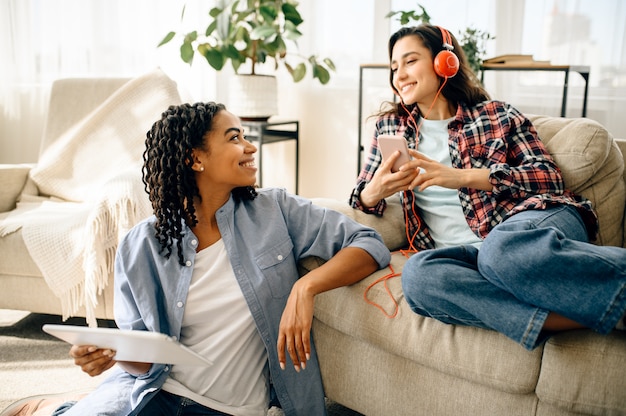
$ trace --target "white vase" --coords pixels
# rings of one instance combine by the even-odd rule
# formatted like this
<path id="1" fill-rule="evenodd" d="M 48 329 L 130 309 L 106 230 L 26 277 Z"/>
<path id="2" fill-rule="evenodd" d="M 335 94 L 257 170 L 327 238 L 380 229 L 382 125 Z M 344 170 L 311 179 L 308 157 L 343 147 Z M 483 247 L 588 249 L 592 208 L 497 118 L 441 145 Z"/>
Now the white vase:
<path id="1" fill-rule="evenodd" d="M 228 111 L 235 115 L 247 120 L 266 120 L 270 117 L 278 113 L 277 100 L 277 81 L 275 76 L 261 75 L 232 75 L 229 80 L 229 90 L 228 92 L 229 102 L 227 106 Z"/>

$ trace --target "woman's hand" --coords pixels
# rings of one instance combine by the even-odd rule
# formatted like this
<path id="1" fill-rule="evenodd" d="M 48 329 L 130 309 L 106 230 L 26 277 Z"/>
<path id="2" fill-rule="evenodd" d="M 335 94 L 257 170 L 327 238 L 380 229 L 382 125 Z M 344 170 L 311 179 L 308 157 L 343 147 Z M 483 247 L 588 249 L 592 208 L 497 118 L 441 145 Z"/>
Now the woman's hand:
<path id="1" fill-rule="evenodd" d="M 381 164 L 374 174 L 371 180 L 363 190 L 360 195 L 360 200 L 362 205 L 368 208 L 375 206 L 379 201 L 392 195 L 397 192 L 407 190 L 415 180 L 419 173 L 415 168 L 411 169 L 407 168 L 412 162 L 405 163 L 398 172 L 392 172 L 392 168 L 395 162 L 400 156 L 400 152 L 396 151 L 386 160 Z"/>
<path id="2" fill-rule="evenodd" d="M 83 371 L 93 377 L 99 375 L 114 366 L 116 362 L 113 358 L 116 352 L 109 349 L 101 349 L 94 346 L 89 346 L 73 345 L 70 350 L 69 355 L 73 358 L 76 365 L 80 366 Z"/>
<path id="3" fill-rule="evenodd" d="M 306 368 L 306 362 L 310 357 L 311 349 L 310 336 L 313 317 L 314 294 L 306 288 L 305 281 L 302 279 L 295 283 L 291 291 L 281 318 L 277 344 L 279 364 L 283 370 L 286 364 L 286 358 L 285 349 L 286 349 L 292 361 L 297 372 Z"/>
<path id="4" fill-rule="evenodd" d="M 353 284 L 377 270 L 379 266 L 375 259 L 364 249 L 355 247 L 345 247 L 321 266 L 311 271 L 296 281 L 293 286 L 281 318 L 277 343 L 278 357 L 281 368 L 285 369 L 286 361 L 285 348 L 292 361 L 297 372 L 306 368 L 306 363 L 311 357 L 311 341 L 310 337 L 314 310 L 314 299 L 317 294 L 339 287 Z"/>
<path id="5" fill-rule="evenodd" d="M 93 377 L 97 376 L 101 374 L 112 367 L 117 363 L 127 372 L 134 375 L 138 375 L 147 373 L 152 365 L 151 363 L 120 361 L 113 360 L 116 352 L 110 349 L 104 349 L 93 346 L 72 345 L 69 355 L 73 358 L 76 365 L 80 366 L 83 371 Z"/>
<path id="6" fill-rule="evenodd" d="M 409 153 L 414 158 L 399 169 L 402 171 L 413 171 L 420 172 L 413 179 L 409 185 L 408 189 L 411 190 L 417 188 L 422 191 L 431 186 L 436 185 L 451 189 L 458 189 L 464 187 L 490 191 L 492 190 L 492 186 L 489 180 L 490 169 L 458 169 L 447 166 L 429 158 L 417 151 L 409 148 Z"/>

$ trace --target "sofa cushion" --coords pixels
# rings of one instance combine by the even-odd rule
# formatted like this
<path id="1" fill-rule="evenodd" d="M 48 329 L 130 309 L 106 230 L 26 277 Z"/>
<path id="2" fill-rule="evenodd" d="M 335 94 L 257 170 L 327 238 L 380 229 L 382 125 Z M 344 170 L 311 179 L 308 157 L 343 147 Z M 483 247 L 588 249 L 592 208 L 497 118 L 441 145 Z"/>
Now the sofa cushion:
<path id="1" fill-rule="evenodd" d="M 43 279 L 39 270 L 29 253 L 23 240 L 21 229 L 0 238 L 0 277 L 4 275 L 11 276 L 39 276 Z M 0 213 L 0 221 L 8 216 L 10 213 Z"/>
<path id="2" fill-rule="evenodd" d="M 541 401 L 578 413 L 597 415 L 623 414 L 626 407 L 626 398 L 624 369 L 626 369 L 626 332 L 617 331 L 608 335 L 600 335 L 589 330 L 564 332 L 549 339 L 545 346 L 541 372 L 536 391 L 537 395 Z"/>
<path id="3" fill-rule="evenodd" d="M 591 201 L 598 216 L 600 229 L 596 244 L 619 246 L 623 245 L 623 225 L 626 196 L 626 186 L 623 179 L 624 159 L 611 134 L 598 122 L 584 118 L 575 118 L 571 119 L 545 116 L 530 115 L 529 118 L 535 126 L 541 139 L 561 170 L 567 188 Z"/>
<path id="4" fill-rule="evenodd" d="M 28 178 L 28 173 L 31 169 L 33 165 L 23 164 L 2 164 L 0 167 L 0 212 L 6 212 L 15 208 L 18 197 L 22 191 Z"/>
<path id="5" fill-rule="evenodd" d="M 317 205 L 323 206 L 339 212 L 362 224 L 375 229 L 382 237 L 387 247 L 392 251 L 409 246 L 406 236 L 404 219 L 401 204 L 398 196 L 393 196 L 387 199 L 387 207 L 383 216 L 381 217 L 358 210 L 354 209 L 345 202 L 327 198 L 312 198 L 312 202 Z"/>
<path id="6" fill-rule="evenodd" d="M 389 318 L 380 310 L 363 299 L 367 287 L 391 271 L 388 267 L 351 286 L 339 288 L 317 295 L 315 305 L 315 318 L 332 328 L 389 352 L 450 375 L 508 392 L 523 394 L 533 392 L 538 380 L 542 348 L 529 352 L 499 333 L 470 327 L 447 325 L 433 319 L 422 317 L 411 311 L 403 297 L 400 278 L 395 277 L 386 281 L 393 299 L 397 300 L 399 308 L 396 318 Z M 372 287 L 368 294 L 369 299 L 382 307 L 389 316 L 394 313 L 394 302 L 384 287 L 384 283 L 380 282 Z M 392 266 L 396 272 L 401 270 L 407 258 L 397 252 L 392 254 Z M 317 266 L 311 259 L 310 263 L 304 262 L 303 266 L 308 269 Z"/>
<path id="7" fill-rule="evenodd" d="M 622 157 L 626 159 L 626 139 L 619 138 L 615 138 L 616 143 L 622 154 Z M 625 210 L 624 217 L 624 225 L 623 229 L 624 237 L 623 245 L 626 249 L 626 212 Z M 625 165 L 623 177 L 624 179 L 625 184 L 626 182 L 626 165 Z"/>

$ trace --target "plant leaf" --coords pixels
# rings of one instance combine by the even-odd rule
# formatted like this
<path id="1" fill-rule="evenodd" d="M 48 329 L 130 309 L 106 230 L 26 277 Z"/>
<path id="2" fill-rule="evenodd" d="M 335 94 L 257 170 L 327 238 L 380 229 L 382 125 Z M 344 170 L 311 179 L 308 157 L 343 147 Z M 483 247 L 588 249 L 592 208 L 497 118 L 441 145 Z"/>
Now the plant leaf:
<path id="1" fill-rule="evenodd" d="M 224 10 L 222 8 L 214 7 L 209 11 L 209 16 L 213 18 L 214 18 Z"/>
<path id="2" fill-rule="evenodd" d="M 194 50 L 192 44 L 186 40 L 185 40 L 181 46 L 180 49 L 180 54 L 182 61 L 191 65 L 194 55 Z"/>
<path id="3" fill-rule="evenodd" d="M 267 24 L 271 22 L 274 22 L 278 16 L 278 12 L 276 8 L 274 7 L 273 2 L 269 4 L 262 5 L 259 7 L 259 11 L 266 25 Z"/>
<path id="4" fill-rule="evenodd" d="M 298 38 L 302 36 L 302 34 L 293 23 L 287 21 L 286 23 L 285 21 L 284 34 L 285 38 L 286 38 L 293 41 L 297 40 Z"/>
<path id="5" fill-rule="evenodd" d="M 319 79 L 320 83 L 324 85 L 328 83 L 330 79 L 330 75 L 329 73 L 323 66 L 319 65 L 314 65 L 312 69 L 313 71 L 313 77 Z"/>
<path id="6" fill-rule="evenodd" d="M 185 36 L 184 42 L 189 43 L 190 43 L 196 40 L 197 38 L 197 31 L 194 31 L 187 33 Z"/>
<path id="7" fill-rule="evenodd" d="M 306 73 L 306 65 L 303 63 L 299 63 L 291 73 L 294 82 L 298 82 L 302 80 L 305 77 Z"/>
<path id="8" fill-rule="evenodd" d="M 205 36 L 210 36 L 217 27 L 217 21 L 214 20 L 208 25 L 205 32 Z"/>
<path id="9" fill-rule="evenodd" d="M 250 34 L 250 38 L 255 40 L 264 39 L 276 34 L 277 32 L 275 28 L 270 25 L 264 24 L 265 25 L 258 26 L 252 30 Z"/>
<path id="10" fill-rule="evenodd" d="M 207 47 L 204 51 L 203 55 L 211 67 L 218 71 L 222 69 L 225 63 L 225 59 L 221 52 L 216 48 Z M 200 53 L 200 47 L 199 50 Z"/>
<path id="11" fill-rule="evenodd" d="M 323 61 L 326 66 L 333 71 L 336 71 L 336 68 L 333 61 L 329 58 L 325 58 Z"/>
<path id="12" fill-rule="evenodd" d="M 245 55 L 243 54 L 238 50 L 237 50 L 235 46 L 231 44 L 230 44 L 223 46 L 225 47 L 221 50 L 226 59 L 232 59 L 241 60 L 239 61 L 245 60 Z"/>
<path id="13" fill-rule="evenodd" d="M 274 57 L 278 55 L 279 59 L 284 57 L 286 53 L 286 45 L 282 38 L 278 34 L 270 43 L 270 39 L 267 39 L 268 42 L 264 43 L 264 48 L 268 54 Z"/>
<path id="14" fill-rule="evenodd" d="M 173 39 L 176 33 L 172 31 L 170 31 L 163 39 L 158 45 L 157 47 L 159 47 L 167 43 Z"/>
<path id="15" fill-rule="evenodd" d="M 293 4 L 287 3 L 282 4 L 282 10 L 286 20 L 292 23 L 296 26 L 300 25 L 303 21 L 302 17 Z"/>

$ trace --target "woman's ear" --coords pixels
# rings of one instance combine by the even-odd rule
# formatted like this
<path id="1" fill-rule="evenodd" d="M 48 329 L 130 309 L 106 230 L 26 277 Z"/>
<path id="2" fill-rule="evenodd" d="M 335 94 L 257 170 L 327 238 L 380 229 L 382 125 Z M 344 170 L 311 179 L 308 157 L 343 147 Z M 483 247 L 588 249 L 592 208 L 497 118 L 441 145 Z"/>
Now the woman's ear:
<path id="1" fill-rule="evenodd" d="M 204 171 L 204 167 L 202 162 L 198 156 L 196 151 L 192 150 L 191 156 L 192 160 L 192 162 L 191 166 L 192 170 L 201 172 Z"/>

